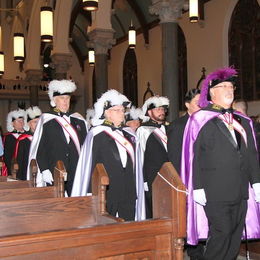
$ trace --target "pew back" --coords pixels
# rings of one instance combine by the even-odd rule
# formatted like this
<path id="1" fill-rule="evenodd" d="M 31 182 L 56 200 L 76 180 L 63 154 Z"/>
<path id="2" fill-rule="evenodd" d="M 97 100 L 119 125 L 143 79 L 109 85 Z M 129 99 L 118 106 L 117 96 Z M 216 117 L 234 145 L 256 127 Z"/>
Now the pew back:
<path id="1" fill-rule="evenodd" d="M 183 260 L 183 240 L 186 234 L 185 217 L 186 202 L 185 187 L 181 183 L 178 175 L 172 166 L 166 163 L 160 171 L 160 175 L 169 181 L 170 185 L 158 175 L 153 188 L 158 196 L 153 204 L 156 219 L 137 222 L 118 222 L 115 218 L 106 216 L 105 205 L 105 197 L 101 204 L 100 200 L 105 194 L 99 189 L 93 189 L 93 196 L 85 197 L 47 199 L 36 201 L 24 201 L 21 206 L 21 202 L 0 203 L 0 210 L 3 214 L 0 219 L 0 234 L 6 237 L 0 237 L 0 257 L 11 257 L 8 259 L 95 259 L 110 260 L 133 259 L 164 259 Z M 103 173 L 99 178 L 91 182 L 106 185 L 108 180 Z M 99 166 L 95 174 L 102 171 L 103 167 Z M 176 185 L 180 191 L 176 191 L 172 186 Z M 165 200 L 164 195 L 169 196 Z M 15 223 L 12 227 L 11 223 Z"/>
<path id="2" fill-rule="evenodd" d="M 54 173 L 54 186 L 42 187 L 34 187 L 36 184 L 37 165 L 35 160 L 32 160 L 30 166 L 31 172 L 30 177 L 31 175 L 32 180 L 28 181 L 21 181 L 10 179 L 14 181 L 0 182 L 0 202 L 14 201 L 27 200 L 39 199 L 64 197 L 64 175 L 66 174 L 66 170 L 62 161 L 58 161 L 55 168 Z"/>

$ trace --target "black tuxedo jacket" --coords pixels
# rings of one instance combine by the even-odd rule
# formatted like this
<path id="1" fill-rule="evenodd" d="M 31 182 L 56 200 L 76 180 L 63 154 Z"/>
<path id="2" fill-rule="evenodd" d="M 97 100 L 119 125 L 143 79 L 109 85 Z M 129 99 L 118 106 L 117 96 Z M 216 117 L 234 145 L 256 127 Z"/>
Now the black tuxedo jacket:
<path id="1" fill-rule="evenodd" d="M 152 190 L 152 184 L 154 180 L 157 175 L 157 173 L 161 168 L 164 163 L 168 161 L 168 157 L 167 152 L 161 140 L 160 140 L 158 136 L 153 133 L 151 133 L 148 138 L 146 143 L 146 147 L 144 155 L 143 173 L 144 175 L 144 182 L 147 182 L 149 189 L 150 193 Z"/>
<path id="2" fill-rule="evenodd" d="M 11 175 L 12 174 L 11 170 L 11 166 L 13 157 L 15 150 L 16 142 L 17 140 L 15 136 L 12 135 L 14 134 L 6 134 L 6 136 L 4 136 L 4 149 L 3 160 L 7 168 L 8 174 L 9 175 Z"/>
<path id="3" fill-rule="evenodd" d="M 169 128 L 168 137 L 168 141 L 167 145 L 168 149 L 168 156 L 169 160 L 173 165 L 178 173 L 180 173 L 181 161 L 182 150 L 183 138 L 184 130 L 187 122 L 189 118 L 189 114 L 187 112 L 185 115 L 179 118 L 172 122 Z"/>
<path id="4" fill-rule="evenodd" d="M 257 154 L 253 138 L 252 130 L 249 124 L 249 120 L 241 116 L 236 116 L 236 119 L 241 123 L 247 134 L 247 146 L 242 137 L 236 131 L 237 143 L 236 143 L 226 125 L 217 117 L 207 122 L 202 128 L 194 145 L 193 176 L 193 183 L 194 189 L 204 189 L 206 194 L 207 201 L 222 201 L 234 202 L 239 200 L 248 198 L 248 188 L 249 182 L 252 184 L 260 182 L 260 173 L 257 158 Z"/>
<path id="5" fill-rule="evenodd" d="M 37 152 L 36 159 L 41 172 L 47 169 L 49 169 L 52 173 L 58 160 L 64 161 L 63 162 L 67 172 L 67 178 L 66 189 L 69 195 L 71 191 L 76 169 L 77 164 L 79 156 L 76 147 L 74 143 L 71 139 L 68 144 L 62 128 L 56 120 L 52 119 L 44 124 L 42 133 L 41 138 Z M 70 122 L 73 127 L 77 133 L 79 140 L 81 146 L 83 144 L 87 133 L 87 130 L 85 124 L 82 120 L 72 117 L 70 117 Z"/>
<path id="6" fill-rule="evenodd" d="M 22 180 L 26 180 L 27 178 L 27 171 L 29 156 L 30 146 L 31 144 L 31 140 L 27 138 L 24 139 L 19 141 L 17 155 L 17 162 L 19 167 L 18 168 L 17 175 L 17 179 Z M 26 133 L 31 135 L 33 135 L 30 133 Z"/>
<path id="7" fill-rule="evenodd" d="M 116 212 L 119 202 L 127 204 L 135 204 L 136 198 L 136 190 L 135 175 L 132 160 L 127 152 L 127 163 L 125 169 L 123 167 L 118 149 L 115 140 L 103 131 L 98 134 L 94 136 L 93 142 L 92 153 L 92 173 L 97 163 L 103 163 L 109 177 L 109 186 L 107 190 L 107 208 L 108 212 Z M 122 130 L 124 137 L 130 141 L 134 147 L 135 145 L 131 139 L 131 135 L 126 132 L 127 131 Z"/>

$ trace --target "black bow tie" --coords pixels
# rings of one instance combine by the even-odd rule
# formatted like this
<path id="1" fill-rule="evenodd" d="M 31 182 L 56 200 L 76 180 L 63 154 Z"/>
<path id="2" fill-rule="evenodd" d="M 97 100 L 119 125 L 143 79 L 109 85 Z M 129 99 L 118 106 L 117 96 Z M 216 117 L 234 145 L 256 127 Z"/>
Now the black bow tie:
<path id="1" fill-rule="evenodd" d="M 122 131 L 123 130 L 123 126 L 117 127 L 111 126 L 111 128 L 113 131 L 117 130 Z"/>
<path id="2" fill-rule="evenodd" d="M 63 113 L 65 112 L 59 112 L 59 114 L 61 117 L 65 116 L 69 117 L 70 115 L 70 113 L 69 112 Z"/>
<path id="3" fill-rule="evenodd" d="M 222 114 L 229 113 L 233 114 L 234 111 L 233 108 L 224 109 L 224 108 L 221 110 Z"/>
<path id="4" fill-rule="evenodd" d="M 22 132 L 20 131 L 14 130 L 13 133 L 22 134 L 24 134 L 26 132 Z"/>

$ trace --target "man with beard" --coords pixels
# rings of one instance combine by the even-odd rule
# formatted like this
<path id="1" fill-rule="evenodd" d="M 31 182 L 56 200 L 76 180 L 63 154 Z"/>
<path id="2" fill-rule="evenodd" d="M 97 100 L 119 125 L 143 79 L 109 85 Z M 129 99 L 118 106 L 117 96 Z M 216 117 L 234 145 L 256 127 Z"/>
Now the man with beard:
<path id="1" fill-rule="evenodd" d="M 11 169 L 11 165 L 15 150 L 16 142 L 18 138 L 21 134 L 25 132 L 24 126 L 25 116 L 25 110 L 21 109 L 17 109 L 19 110 L 14 110 L 8 113 L 7 118 L 7 128 L 8 132 L 3 136 L 3 140 L 4 150 L 3 161 L 4 163 L 2 169 L 2 174 L 3 176 L 7 176 L 12 174 Z"/>
<path id="2" fill-rule="evenodd" d="M 247 238 L 255 239 L 260 237 L 259 227 L 260 223 L 259 209 L 260 195 L 260 177 L 252 121 L 246 116 L 239 113 L 233 113 L 231 106 L 233 101 L 237 72 L 232 68 L 222 68 L 208 75 L 203 82 L 200 99 L 201 110 L 191 116 L 187 124 L 184 134 L 181 178 L 188 189 L 187 236 L 187 243 L 194 245 L 201 239 L 208 239 L 202 258 L 206 260 L 213 260 L 236 259 L 238 254 L 246 218 Z"/>
<path id="3" fill-rule="evenodd" d="M 20 180 L 26 180 L 27 178 L 27 169 L 29 161 L 29 154 L 31 142 L 37 125 L 38 120 L 42 113 L 39 107 L 35 106 L 31 107 L 26 110 L 26 117 L 25 129 L 29 128 L 29 131 L 25 132 L 26 133 L 20 135 L 17 140 L 16 145 L 14 158 L 17 160 L 18 165 L 18 169 L 16 178 Z"/>
<path id="4" fill-rule="evenodd" d="M 50 112 L 42 114 L 37 125 L 32 141 L 30 150 L 29 161 L 32 159 L 36 159 L 39 169 L 37 176 L 37 186 L 43 186 L 47 184 L 52 185 L 53 181 L 53 172 L 57 162 L 59 160 L 63 161 L 67 173 L 67 177 L 65 183 L 65 190 L 69 196 L 70 196 L 78 160 L 82 144 L 84 143 L 87 133 L 87 125 L 85 119 L 77 113 L 70 113 L 70 102 L 72 93 L 77 89 L 75 83 L 69 80 L 54 80 L 49 83 L 48 90 L 48 94 L 50 99 L 50 103 L 53 108 Z M 27 178 L 29 178 L 29 171 L 27 171 Z"/>
<path id="5" fill-rule="evenodd" d="M 114 216 L 118 216 L 128 221 L 133 220 L 141 220 L 145 218 L 143 182 L 143 178 L 142 171 L 139 166 L 139 158 L 138 154 L 139 146 L 134 131 L 130 128 L 124 126 L 126 108 L 130 108 L 130 102 L 127 97 L 112 89 L 104 93 L 97 101 L 94 106 L 94 116 L 92 119 L 93 126 L 89 132 L 85 142 L 79 159 L 72 191 L 72 196 L 86 196 L 88 192 L 91 192 L 91 175 L 97 163 L 102 163 L 106 169 L 109 179 L 109 185 L 106 194 L 106 208 L 108 213 Z"/>
<path id="6" fill-rule="evenodd" d="M 166 116 L 169 105 L 169 99 L 166 97 L 158 96 L 154 96 L 148 99 L 147 99 L 142 108 L 143 114 L 140 118 L 143 120 L 141 126 L 137 129 L 136 133 L 138 137 L 141 144 L 141 157 L 143 164 L 143 169 L 145 186 L 146 210 L 146 218 L 152 218 L 152 184 L 158 172 L 162 166 L 164 162 L 168 162 L 167 149 L 167 139 L 166 126 L 169 124 L 164 120 L 166 120 Z"/>

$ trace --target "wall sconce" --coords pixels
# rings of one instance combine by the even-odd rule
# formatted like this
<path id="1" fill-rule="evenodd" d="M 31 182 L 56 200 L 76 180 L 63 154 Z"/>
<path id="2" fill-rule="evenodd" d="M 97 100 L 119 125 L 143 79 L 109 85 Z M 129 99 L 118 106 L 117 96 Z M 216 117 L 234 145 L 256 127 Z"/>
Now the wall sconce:
<path id="1" fill-rule="evenodd" d="M 1 51 L 0 54 L 0 75 L 3 75 L 4 73 L 4 52 Z"/>
<path id="2" fill-rule="evenodd" d="M 83 9 L 89 11 L 97 11 L 98 9 L 98 0 L 83 0 L 82 3 Z"/>
<path id="3" fill-rule="evenodd" d="M 189 18 L 191 23 L 195 23 L 198 22 L 199 18 L 199 11 L 198 4 L 198 0 L 189 0 Z"/>
<path id="4" fill-rule="evenodd" d="M 134 49 L 136 45 L 136 32 L 135 28 L 132 24 L 132 20 L 131 23 L 131 24 L 129 28 L 128 35 L 129 48 Z"/>
<path id="5" fill-rule="evenodd" d="M 13 44 L 14 42 L 14 60 L 18 62 L 23 62 L 25 58 L 24 55 L 24 34 L 22 33 L 14 33 Z"/>
<path id="6" fill-rule="evenodd" d="M 95 53 L 93 48 L 89 48 L 88 53 L 89 64 L 90 66 L 94 66 L 95 62 Z"/>
<path id="7" fill-rule="evenodd" d="M 41 7 L 40 17 L 41 31 L 41 40 L 44 42 L 51 42 L 53 39 L 53 11 L 51 7 L 45 6 L 43 7 Z"/>

